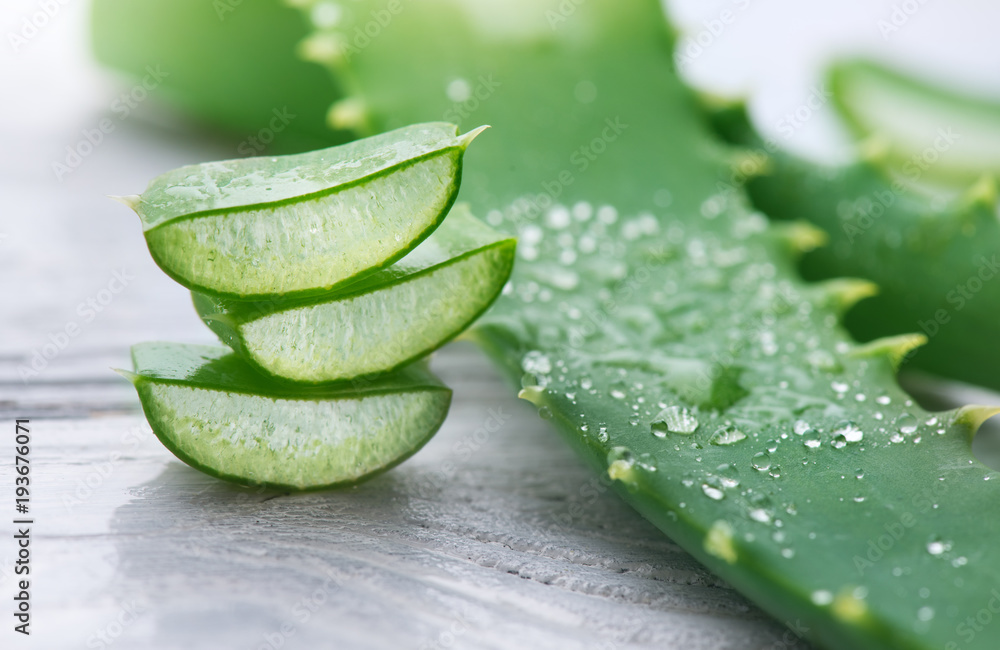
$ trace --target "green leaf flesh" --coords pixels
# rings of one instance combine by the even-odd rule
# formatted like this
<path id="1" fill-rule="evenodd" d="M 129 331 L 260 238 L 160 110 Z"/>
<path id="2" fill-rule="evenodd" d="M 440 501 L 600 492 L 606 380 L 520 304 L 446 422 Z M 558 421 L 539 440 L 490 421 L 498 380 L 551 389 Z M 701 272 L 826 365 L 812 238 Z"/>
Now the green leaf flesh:
<path id="1" fill-rule="evenodd" d="M 299 387 L 293 390 L 260 376 L 227 348 L 147 342 L 133 347 L 134 373 L 122 372 L 135 386 L 150 426 L 162 443 L 182 461 L 208 474 L 233 482 L 297 490 L 309 490 L 359 482 L 398 464 L 420 449 L 441 426 L 450 405 L 451 393 L 421 364 L 414 364 L 399 373 L 386 376 L 361 388 L 312 389 Z"/>
<path id="2" fill-rule="evenodd" d="M 265 302 L 225 301 L 194 293 L 194 305 L 205 323 L 258 370 L 279 379 L 312 383 L 341 381 L 387 372 L 430 353 L 462 332 L 494 302 L 510 275 L 514 260 L 515 240 L 497 232 L 475 219 L 463 205 L 456 206 L 438 229 L 416 249 L 394 265 L 327 297 L 306 300 Z"/>
<path id="3" fill-rule="evenodd" d="M 141 196 L 130 201 L 141 218 L 151 255 L 165 272 L 186 287 L 211 295 L 239 299 L 316 295 L 364 277 L 400 259 L 439 225 L 453 203 L 460 183 L 462 154 L 475 132 L 459 137 L 453 125 L 437 123 L 417 125 L 338 147 L 302 154 L 207 163 L 181 168 L 155 178 Z"/>
<path id="4" fill-rule="evenodd" d="M 462 192 L 475 212 L 519 235 L 519 256 L 510 289 L 472 333 L 528 398 L 596 471 L 608 474 L 624 499 L 733 586 L 823 647 L 848 649 L 993 647 L 990 635 L 960 636 L 959 625 L 991 603 L 1000 572 L 986 542 L 1000 534 L 1000 518 L 993 517 L 997 475 L 973 458 L 969 439 L 989 408 L 930 414 L 911 403 L 895 383 L 892 364 L 922 339 L 911 336 L 858 348 L 838 323 L 842 310 L 867 291 L 871 283 L 841 279 L 809 286 L 795 273 L 796 257 L 816 233 L 771 226 L 730 181 L 744 155 L 718 139 L 673 69 L 670 38 L 655 1 L 589 1 L 565 16 L 558 2 L 488 3 L 443 0 L 412 8 L 393 19 L 393 37 L 379 39 L 348 61 L 330 59 L 332 74 L 353 79 L 364 120 L 378 130 L 467 107 L 440 92 L 458 79 L 484 91 L 472 118 L 492 124 L 499 134 L 472 153 Z M 346 39 L 378 3 L 352 4 L 350 16 L 335 31 Z"/>

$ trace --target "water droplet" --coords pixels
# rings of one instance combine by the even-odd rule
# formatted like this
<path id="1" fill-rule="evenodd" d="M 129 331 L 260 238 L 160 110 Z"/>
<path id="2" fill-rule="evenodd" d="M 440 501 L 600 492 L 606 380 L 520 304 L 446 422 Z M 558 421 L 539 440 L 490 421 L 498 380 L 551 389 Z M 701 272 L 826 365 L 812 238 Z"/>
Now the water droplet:
<path id="1" fill-rule="evenodd" d="M 811 429 L 803 435 L 803 443 L 807 448 L 814 449 L 821 446 L 821 436 L 819 432 Z"/>
<path id="2" fill-rule="evenodd" d="M 936 426 L 938 423 L 938 418 L 936 417 L 932 417 L 927 420 L 926 420 L 925 424 L 930 427 Z"/>
<path id="3" fill-rule="evenodd" d="M 710 444 L 720 446 L 732 445 L 747 438 L 745 434 L 734 426 L 728 425 L 719 428 L 713 435 L 710 440 Z"/>
<path id="4" fill-rule="evenodd" d="M 608 429 L 606 425 L 602 424 L 598 427 L 597 437 L 600 442 L 604 443 L 608 442 L 609 438 Z"/>
<path id="5" fill-rule="evenodd" d="M 896 418 L 895 425 L 901 434 L 908 435 L 915 433 L 918 427 L 918 422 L 916 417 L 908 413 L 904 413 Z"/>
<path id="6" fill-rule="evenodd" d="M 781 467 L 778 465 L 772 465 L 768 473 L 770 477 L 775 478 L 781 478 Z"/>
<path id="7" fill-rule="evenodd" d="M 656 461 L 652 454 L 648 453 L 643 453 L 638 458 L 637 464 L 644 470 L 648 472 L 656 472 L 658 468 Z"/>
<path id="8" fill-rule="evenodd" d="M 725 488 L 733 488 L 738 487 L 740 483 L 738 478 L 739 474 L 737 466 L 733 463 L 726 463 L 719 465 L 716 469 L 716 473 L 722 486 Z"/>
<path id="9" fill-rule="evenodd" d="M 651 430 L 654 435 L 661 438 L 665 437 L 667 433 L 674 433 L 684 435 L 689 435 L 695 432 L 699 425 L 698 419 L 685 408 L 677 406 L 669 406 L 656 415 L 651 424 Z"/>
<path id="10" fill-rule="evenodd" d="M 933 618 L 935 613 L 933 608 L 928 606 L 924 606 L 919 609 L 917 615 L 918 619 L 924 622 L 929 621 Z"/>
<path id="11" fill-rule="evenodd" d="M 797 420 L 793 426 L 793 430 L 795 434 L 799 435 L 803 435 L 812 429 L 811 425 L 807 422 L 803 420 Z"/>
<path id="12" fill-rule="evenodd" d="M 965 565 L 968 563 L 968 559 L 963 556 L 955 558 L 952 562 L 952 566 L 957 568 Z"/>
<path id="13" fill-rule="evenodd" d="M 860 495 L 854 497 L 853 501 L 857 503 L 861 503 L 865 501 L 865 497 Z"/>
<path id="14" fill-rule="evenodd" d="M 771 467 L 771 462 L 770 455 L 766 452 L 757 452 L 752 458 L 751 465 L 759 471 L 768 471 Z"/>
<path id="15" fill-rule="evenodd" d="M 634 485 L 637 477 L 634 472 L 634 467 L 636 462 L 634 454 L 628 448 L 619 446 L 610 450 L 607 456 L 607 461 L 608 465 L 607 472 L 609 478 L 613 480 L 619 480 L 630 485 Z"/>
<path id="16" fill-rule="evenodd" d="M 831 604 L 834 598 L 832 592 L 825 590 L 819 590 L 812 592 L 811 599 L 813 603 L 819 606 L 823 606 Z"/>
<path id="17" fill-rule="evenodd" d="M 725 498 L 725 493 L 717 478 L 711 477 L 701 484 L 701 488 L 704 494 L 711 499 L 717 501 Z"/>
<path id="18" fill-rule="evenodd" d="M 835 381 L 831 383 L 831 388 L 837 393 L 841 395 L 847 392 L 849 388 L 848 384 L 839 381 Z"/>
<path id="19" fill-rule="evenodd" d="M 768 524 L 771 522 L 771 515 L 766 509 L 762 508 L 752 508 L 748 513 L 751 519 L 758 522 Z"/>
<path id="20" fill-rule="evenodd" d="M 613 398 L 618 399 L 623 399 L 626 397 L 626 393 L 622 390 L 618 388 L 610 388 L 610 394 Z"/>
<path id="21" fill-rule="evenodd" d="M 543 406 L 538 409 L 539 416 L 543 419 L 549 419 L 552 417 L 552 413 L 551 409 L 547 406 Z"/>
<path id="22" fill-rule="evenodd" d="M 771 439 L 767 442 L 765 446 L 767 451 L 772 453 L 776 451 L 779 445 L 779 441 Z"/>
<path id="23" fill-rule="evenodd" d="M 888 395 L 883 395 L 876 398 L 876 402 L 881 405 L 887 405 L 891 403 L 891 399 Z"/>
<path id="24" fill-rule="evenodd" d="M 845 420 L 838 423 L 832 431 L 835 436 L 842 436 L 846 442 L 851 443 L 860 442 L 863 438 L 863 432 L 855 423 L 849 420 Z"/>
<path id="25" fill-rule="evenodd" d="M 934 556 L 938 556 L 951 549 L 951 543 L 943 541 L 939 539 L 935 539 L 928 543 L 926 547 L 928 552 L 929 553 Z"/>
<path id="26" fill-rule="evenodd" d="M 538 374 L 545 375 L 551 373 L 552 367 L 551 362 L 547 356 L 539 351 L 529 351 L 522 359 L 522 369 L 527 373 L 538 375 Z"/>
<path id="27" fill-rule="evenodd" d="M 843 449 L 847 444 L 847 439 L 842 435 L 837 435 L 831 443 L 832 446 L 837 449 Z"/>
<path id="28" fill-rule="evenodd" d="M 783 558 L 789 559 L 793 558 L 796 552 L 791 548 L 785 548 L 780 551 Z"/>

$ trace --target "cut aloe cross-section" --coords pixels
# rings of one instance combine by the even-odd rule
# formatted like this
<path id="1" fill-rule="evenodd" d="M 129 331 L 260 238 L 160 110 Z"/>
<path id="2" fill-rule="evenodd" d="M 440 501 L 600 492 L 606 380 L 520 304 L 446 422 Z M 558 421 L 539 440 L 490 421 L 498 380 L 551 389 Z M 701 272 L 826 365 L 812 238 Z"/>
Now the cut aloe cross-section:
<path id="1" fill-rule="evenodd" d="M 450 404 L 451 392 L 420 363 L 359 388 L 289 387 L 260 376 L 235 353 L 226 348 L 165 343 L 144 343 L 132 347 L 135 373 L 120 371 L 134 384 L 151 427 L 162 443 L 184 462 L 211 475 L 241 483 L 296 489 L 311 489 L 355 482 L 398 464 L 424 445 L 442 424 Z"/>
<path id="2" fill-rule="evenodd" d="M 515 239 L 498 233 L 473 217 L 465 206 L 457 206 L 438 230 L 400 262 L 325 298 L 290 301 L 249 302 L 223 300 L 194 293 L 195 307 L 208 326 L 261 372 L 294 381 L 317 383 L 344 380 L 394 369 L 439 347 L 465 329 L 497 298 L 509 276 L 514 262 Z"/>
<path id="3" fill-rule="evenodd" d="M 169 275 L 188 288 L 221 297 L 244 299 L 321 293 L 392 264 L 407 253 L 437 227 L 452 204 L 459 188 L 463 152 L 478 130 L 459 137 L 455 125 L 428 122 L 336 147 L 297 155 L 212 162 L 184 167 L 156 177 L 142 195 L 120 198 L 140 215 L 148 247 L 155 261 Z"/>

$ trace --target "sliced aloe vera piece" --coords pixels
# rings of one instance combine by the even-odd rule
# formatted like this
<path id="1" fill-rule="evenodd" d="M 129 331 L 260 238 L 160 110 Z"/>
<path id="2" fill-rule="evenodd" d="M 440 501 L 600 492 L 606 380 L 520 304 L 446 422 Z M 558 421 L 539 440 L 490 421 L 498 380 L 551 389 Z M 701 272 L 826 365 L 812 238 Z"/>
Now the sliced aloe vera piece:
<path id="1" fill-rule="evenodd" d="M 195 307 L 206 324 L 256 368 L 270 375 L 294 381 L 316 383 L 337 381 L 389 371 L 436 349 L 468 327 L 497 298 L 509 276 L 513 265 L 516 239 L 498 233 L 473 217 L 465 206 L 458 206 L 432 235 L 400 262 L 327 298 L 290 301 L 251 302 L 223 300 L 193 293 Z"/>
<path id="2" fill-rule="evenodd" d="M 926 182 L 930 180 L 966 186 L 986 173 L 1000 174 L 1000 102 L 953 92 L 869 61 L 847 61 L 834 66 L 829 74 L 836 107 L 858 138 L 878 137 L 880 146 L 887 148 L 886 162 L 905 180 Z"/>
<path id="3" fill-rule="evenodd" d="M 141 196 L 122 199 L 139 214 L 153 260 L 169 275 L 188 288 L 222 297 L 245 299 L 321 293 L 392 264 L 423 240 L 442 220 L 452 204 L 459 187 L 462 155 L 479 130 L 458 137 L 457 127 L 442 122 L 416 125 L 336 147 L 296 155 L 213 162 L 179 168 L 155 178 Z"/>
<path id="4" fill-rule="evenodd" d="M 184 462 L 208 474 L 236 482 L 304 490 L 356 482 L 392 467 L 416 452 L 440 427 L 450 406 L 451 392 L 420 363 L 358 389 L 303 387 L 294 388 L 266 379 L 251 369 L 237 354 L 225 348 L 164 343 L 142 343 L 131 348 L 136 373 L 121 371 L 135 386 L 150 426 L 163 444 Z"/>

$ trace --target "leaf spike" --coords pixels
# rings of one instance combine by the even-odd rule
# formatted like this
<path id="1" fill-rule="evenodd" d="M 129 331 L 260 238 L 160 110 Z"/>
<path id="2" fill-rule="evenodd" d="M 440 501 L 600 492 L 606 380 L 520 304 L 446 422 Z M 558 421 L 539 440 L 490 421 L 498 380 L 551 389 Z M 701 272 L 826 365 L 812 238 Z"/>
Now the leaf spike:
<path id="1" fill-rule="evenodd" d="M 126 195 L 122 196 L 114 195 L 107 195 L 107 197 L 130 208 L 135 211 L 140 203 L 141 199 L 140 195 Z"/>
<path id="2" fill-rule="evenodd" d="M 519 391 L 517 395 L 519 399 L 523 399 L 531 403 L 537 407 L 541 406 L 544 393 L 544 389 L 538 386 L 526 386 Z"/>
<path id="3" fill-rule="evenodd" d="M 782 241 L 796 254 L 803 254 L 825 245 L 828 241 L 828 234 L 823 230 L 805 221 L 793 221 L 789 222 L 781 222 L 771 225 L 777 238 Z"/>
<path id="4" fill-rule="evenodd" d="M 845 312 L 863 299 L 874 296 L 878 294 L 878 286 L 867 280 L 856 278 L 836 278 L 822 283 L 821 287 L 830 304 L 841 314 Z"/>
<path id="5" fill-rule="evenodd" d="M 234 318 L 227 314 L 217 313 L 212 314 L 203 314 L 199 316 L 203 319 L 201 320 L 208 321 L 217 322 L 232 329 L 236 329 L 239 325 Z"/>
<path id="6" fill-rule="evenodd" d="M 898 370 L 903 359 L 913 350 L 927 343 L 928 339 L 924 334 L 911 333 L 880 338 L 859 346 L 852 350 L 850 355 L 857 358 L 884 356 L 888 358 L 894 370 Z"/>
<path id="7" fill-rule="evenodd" d="M 858 146 L 860 158 L 871 165 L 877 167 L 882 167 L 886 165 L 890 157 L 891 145 L 890 141 L 885 137 L 880 134 L 874 134 L 861 141 Z"/>
<path id="8" fill-rule="evenodd" d="M 969 431 L 970 437 L 974 435 L 985 421 L 1000 412 L 1000 407 L 980 405 L 966 405 L 954 411 L 954 424 L 965 426 Z"/>
<path id="9" fill-rule="evenodd" d="M 459 139 L 463 148 L 467 148 L 472 141 L 480 134 L 491 127 L 491 125 L 483 125 L 476 128 L 459 137 Z"/>
<path id="10" fill-rule="evenodd" d="M 975 182 L 964 192 L 959 200 L 961 207 L 966 210 L 977 208 L 983 208 L 992 209 L 996 206 L 998 199 L 998 190 L 996 178 L 992 174 L 988 173 L 982 176 Z"/>
<path id="11" fill-rule="evenodd" d="M 769 174 L 773 168 L 773 163 L 770 156 L 762 149 L 756 149 L 740 148 L 728 153 L 725 160 L 734 173 L 745 180 L 762 176 Z"/>
<path id="12" fill-rule="evenodd" d="M 328 66 L 340 66 L 344 61 L 343 41 L 340 36 L 333 32 L 319 32 L 304 39 L 298 44 L 297 51 L 299 57 L 305 60 Z"/>
<path id="13" fill-rule="evenodd" d="M 368 123 L 368 109 L 364 101 L 358 97 L 349 97 L 333 103 L 326 118 L 330 126 L 338 130 L 344 130 L 365 131 Z"/>
<path id="14" fill-rule="evenodd" d="M 112 371 L 120 375 L 130 382 L 134 387 L 141 376 L 133 372 L 127 370 L 115 368 L 111 368 Z"/>

